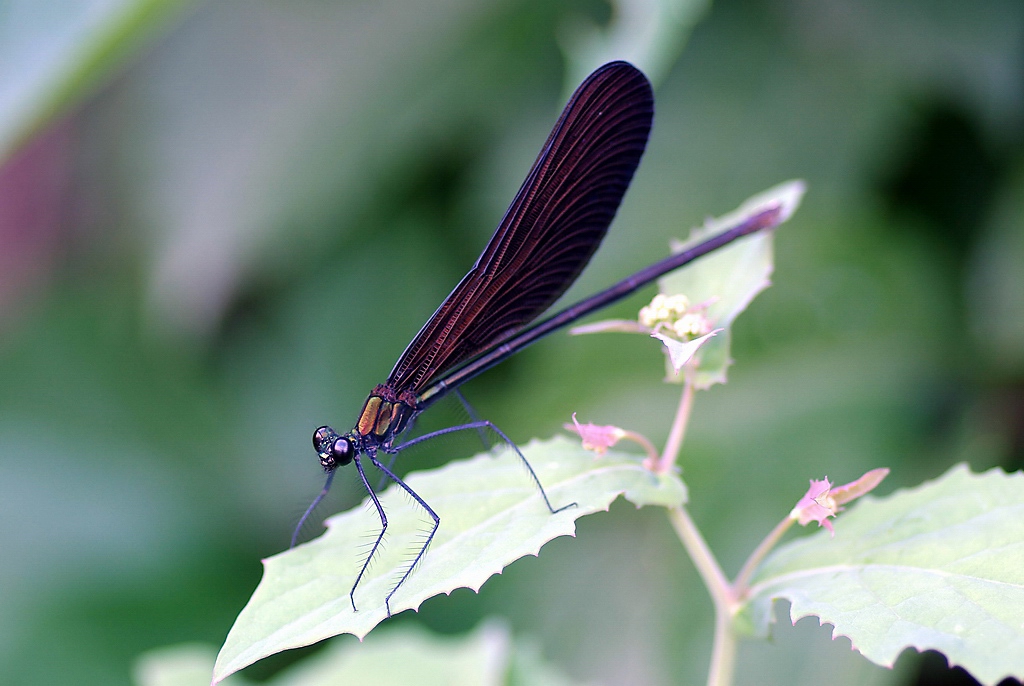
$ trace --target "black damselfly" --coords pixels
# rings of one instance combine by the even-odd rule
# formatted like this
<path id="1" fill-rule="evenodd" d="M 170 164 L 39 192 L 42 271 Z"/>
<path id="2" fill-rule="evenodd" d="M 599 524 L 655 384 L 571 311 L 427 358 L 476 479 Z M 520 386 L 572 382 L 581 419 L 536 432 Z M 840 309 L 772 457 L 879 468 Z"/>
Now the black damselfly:
<path id="1" fill-rule="evenodd" d="M 362 455 L 415 500 L 434 521 L 424 543 L 384 601 L 390 617 L 390 601 L 423 556 L 441 522 L 434 510 L 378 457 L 378 452 L 393 454 L 441 434 L 470 429 L 489 429 L 513 448 L 526 467 L 552 515 L 575 504 L 553 507 L 535 472 L 512 441 L 490 421 L 478 420 L 433 432 L 396 445 L 396 439 L 411 426 L 416 416 L 442 396 L 555 330 L 623 298 L 657 278 L 740 237 L 778 224 L 782 208 L 772 207 L 693 248 L 664 259 L 605 290 L 534 325 L 526 327 L 552 305 L 579 276 L 604 237 L 643 154 L 653 120 L 653 94 L 646 76 L 632 65 L 619 61 L 601 66 L 580 85 L 567 104 L 525 180 L 477 262 L 412 340 L 384 383 L 375 387 L 365 402 L 353 430 L 343 435 L 325 425 L 314 431 L 313 442 L 328 477 L 323 490 L 303 516 L 291 541 L 294 546 L 300 527 L 329 490 L 336 468 L 354 461 L 361 480 L 379 514 L 382 527 L 349 593 L 355 611 L 355 592 L 387 531 L 387 516 L 361 464 Z"/>

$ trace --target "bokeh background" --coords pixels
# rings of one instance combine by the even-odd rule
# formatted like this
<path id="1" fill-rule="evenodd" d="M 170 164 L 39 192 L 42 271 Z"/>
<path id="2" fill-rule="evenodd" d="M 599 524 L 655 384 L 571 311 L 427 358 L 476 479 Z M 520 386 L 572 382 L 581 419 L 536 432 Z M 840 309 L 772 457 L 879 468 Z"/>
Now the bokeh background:
<path id="1" fill-rule="evenodd" d="M 568 299 L 585 295 L 665 255 L 668 240 L 781 180 L 804 178 L 810 190 L 796 217 L 778 233 L 775 282 L 737 322 L 730 383 L 699 395 L 682 462 L 695 518 L 730 574 L 803 492 L 808 479 L 827 475 L 841 483 L 877 466 L 894 470 L 882 492 L 936 477 L 956 462 L 1019 470 L 1024 454 L 1024 3 L 867 0 L 618 0 L 221 1 L 9 0 L 0 11 L 0 684 L 127 684 L 139 653 L 186 640 L 218 645 L 261 576 L 259 559 L 286 548 L 291 528 L 322 482 L 308 436 L 321 422 L 347 426 L 415 332 L 471 264 L 524 176 L 568 94 L 586 72 L 609 58 L 631 58 L 655 80 L 658 112 L 648 152 L 605 244 Z M 459 636 L 489 617 L 503 618 L 515 635 L 538 640 L 547 659 L 571 678 L 609 684 L 684 684 L 704 681 L 711 639 L 711 605 L 662 513 L 619 504 L 486 583 L 479 595 L 463 589 L 390 621 Z M 663 442 L 679 392 L 663 383 L 660 350 L 640 337 L 557 334 L 468 385 L 469 400 L 517 441 L 552 435 L 570 417 L 625 426 Z M 905 652 L 894 671 L 871 665 L 811 619 L 791 628 L 783 613 L 771 644 L 742 644 L 738 684 L 949 684 L 942 657 Z M 441 440 L 399 460 L 400 471 L 436 465 L 476 447 Z M 323 515 L 359 503 L 357 480 L 343 473 Z M 311 649 L 264 661 L 246 673 L 261 680 Z M 633 317 L 650 292 L 610 312 Z"/>

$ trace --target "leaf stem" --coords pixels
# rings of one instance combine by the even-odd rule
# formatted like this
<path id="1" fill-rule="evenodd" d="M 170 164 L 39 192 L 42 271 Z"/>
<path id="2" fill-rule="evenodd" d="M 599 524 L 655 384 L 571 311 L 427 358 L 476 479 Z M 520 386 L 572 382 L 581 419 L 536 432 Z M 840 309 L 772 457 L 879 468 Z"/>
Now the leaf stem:
<path id="1" fill-rule="evenodd" d="M 716 606 L 731 601 L 730 584 L 710 549 L 686 510 L 682 507 L 668 509 L 669 519 L 707 587 Z"/>
<path id="2" fill-rule="evenodd" d="M 792 517 L 787 516 L 766 536 L 748 558 L 741 569 L 733 584 L 734 597 L 741 600 L 746 594 L 751 576 L 766 556 L 795 521 Z"/>
<path id="3" fill-rule="evenodd" d="M 734 618 L 747 593 L 750 579 L 767 554 L 779 541 L 795 520 L 788 515 L 765 537 L 747 559 L 734 582 L 730 583 L 700 532 L 686 510 L 681 507 L 668 509 L 669 519 L 707 588 L 713 602 L 715 614 L 714 641 L 707 682 L 708 686 L 730 686 L 733 679 L 738 643 L 734 625 Z M 692 369 L 688 364 L 682 394 L 671 431 L 662 455 L 653 468 L 660 473 L 670 470 L 675 464 L 683 442 L 694 399 L 694 385 L 692 381 Z"/>
<path id="4" fill-rule="evenodd" d="M 692 382 L 692 367 L 687 364 L 681 400 L 676 413 L 670 433 L 660 460 L 653 470 L 659 473 L 666 473 L 675 465 L 683 442 L 693 405 L 694 393 L 694 386 Z"/>

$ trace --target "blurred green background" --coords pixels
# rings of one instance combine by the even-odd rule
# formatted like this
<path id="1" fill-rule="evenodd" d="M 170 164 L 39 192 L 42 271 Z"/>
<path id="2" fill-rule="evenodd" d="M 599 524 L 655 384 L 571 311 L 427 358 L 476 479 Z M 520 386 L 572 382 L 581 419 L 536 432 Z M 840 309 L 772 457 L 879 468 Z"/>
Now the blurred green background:
<path id="1" fill-rule="evenodd" d="M 260 559 L 286 548 L 293 524 L 322 484 L 309 433 L 320 423 L 350 426 L 363 400 L 477 255 L 529 167 L 567 95 L 585 73 L 607 59 L 631 58 L 656 81 L 657 115 L 649 150 L 605 244 L 567 300 L 588 294 L 665 255 L 669 239 L 778 182 L 803 177 L 810 191 L 795 218 L 778 232 L 775 282 L 737 322 L 730 383 L 699 395 L 683 459 L 694 515 L 729 574 L 802 494 L 808 479 L 827 475 L 841 484 L 881 465 L 894 470 L 882 492 L 937 476 L 956 462 L 1020 469 L 1024 451 L 1024 3 L 857 0 L 692 3 L 685 0 L 513 0 L 247 1 L 7 0 L 0 10 L 0 684 L 126 684 L 140 652 L 181 641 L 220 642 L 261 576 Z M 538 639 L 546 657 L 569 676 L 609 684 L 702 683 L 711 642 L 711 604 L 662 513 L 619 504 L 487 582 L 478 596 L 464 589 L 392 620 L 446 633 L 465 633 L 490 616 L 504 617 L 516 635 Z M 471 402 L 517 441 L 550 436 L 576 411 L 584 422 L 615 423 L 664 441 L 679 388 L 662 384 L 661 352 L 641 337 L 557 334 L 465 387 Z M 792 629 L 783 613 L 772 644 L 742 644 L 737 683 L 929 684 L 944 661 L 905 653 L 894 671 L 872 666 L 810 619 Z M 399 460 L 400 472 L 475 452 L 473 442 L 439 441 Z M 323 516 L 361 499 L 355 478 L 343 472 Z M 246 673 L 262 680 L 297 655 L 268 659 Z M 609 313 L 633 317 L 651 291 Z"/>

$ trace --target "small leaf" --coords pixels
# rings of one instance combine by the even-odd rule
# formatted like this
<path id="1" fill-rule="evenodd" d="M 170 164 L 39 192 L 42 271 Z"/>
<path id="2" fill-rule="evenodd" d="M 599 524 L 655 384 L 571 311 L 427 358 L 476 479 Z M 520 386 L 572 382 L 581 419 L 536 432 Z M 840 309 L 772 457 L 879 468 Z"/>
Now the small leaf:
<path id="1" fill-rule="evenodd" d="M 775 551 L 758 571 L 751 587 L 748 611 L 756 633 L 767 633 L 771 602 L 778 597 L 790 600 L 792 621 L 811 615 L 834 625 L 833 636 L 848 636 L 856 650 L 878 665 L 891 666 L 904 648 L 942 651 L 951 665 L 961 665 L 983 684 L 994 684 L 1007 676 L 1024 677 L 1024 473 L 1008 475 L 997 469 L 976 476 L 961 464 L 936 481 L 877 500 L 867 497 L 836 520 L 834 541 L 821 534 L 799 539 Z"/>
<path id="2" fill-rule="evenodd" d="M 651 336 L 661 341 L 669 352 L 669 364 L 677 375 L 704 344 L 723 329 L 717 329 L 695 339 L 683 342 L 655 331 Z"/>
<path id="3" fill-rule="evenodd" d="M 557 536 L 574 535 L 577 517 L 606 509 L 620 493 L 636 505 L 678 506 L 687 500 L 685 487 L 675 474 L 657 475 L 643 468 L 640 457 L 611 450 L 599 459 L 565 437 L 535 441 L 522 448 L 555 507 L 576 501 L 577 506 L 551 515 L 519 460 L 508 449 L 450 463 L 440 469 L 408 475 L 406 482 L 434 508 L 442 522 L 426 556 L 391 601 L 393 613 L 416 608 L 428 598 L 462 587 L 478 590 L 487 579 L 521 556 L 536 555 L 543 544 Z M 371 540 L 381 526 L 375 510 L 365 500 L 362 506 L 328 519 L 328 532 L 316 540 L 265 560 L 265 574 L 248 605 L 242 610 L 219 655 L 215 675 L 219 679 L 275 652 L 311 644 L 337 634 L 350 633 L 361 638 L 386 617 L 384 600 L 420 545 L 430 520 L 403 492 L 391 487 L 380 496 L 390 522 L 386 543 L 356 591 L 357 613 L 351 610 L 349 592 Z"/>
<path id="4" fill-rule="evenodd" d="M 730 244 L 659 280 L 660 291 L 667 295 L 684 294 L 692 303 L 707 303 L 706 316 L 714 327 L 720 327 L 725 330 L 702 348 L 700 362 L 692 380 L 696 388 L 705 389 L 716 383 L 725 383 L 727 368 L 730 364 L 731 323 L 768 284 L 773 268 L 772 244 L 774 231 L 761 231 Z M 737 210 L 720 218 L 707 221 L 703 227 L 692 231 L 689 240 L 672 246 L 674 254 L 740 223 L 771 205 L 782 205 L 780 223 L 786 221 L 796 209 L 804 191 L 804 184 L 798 180 L 778 186 L 748 200 Z M 668 379 L 681 382 L 684 377 L 675 375 L 669 364 Z"/>

